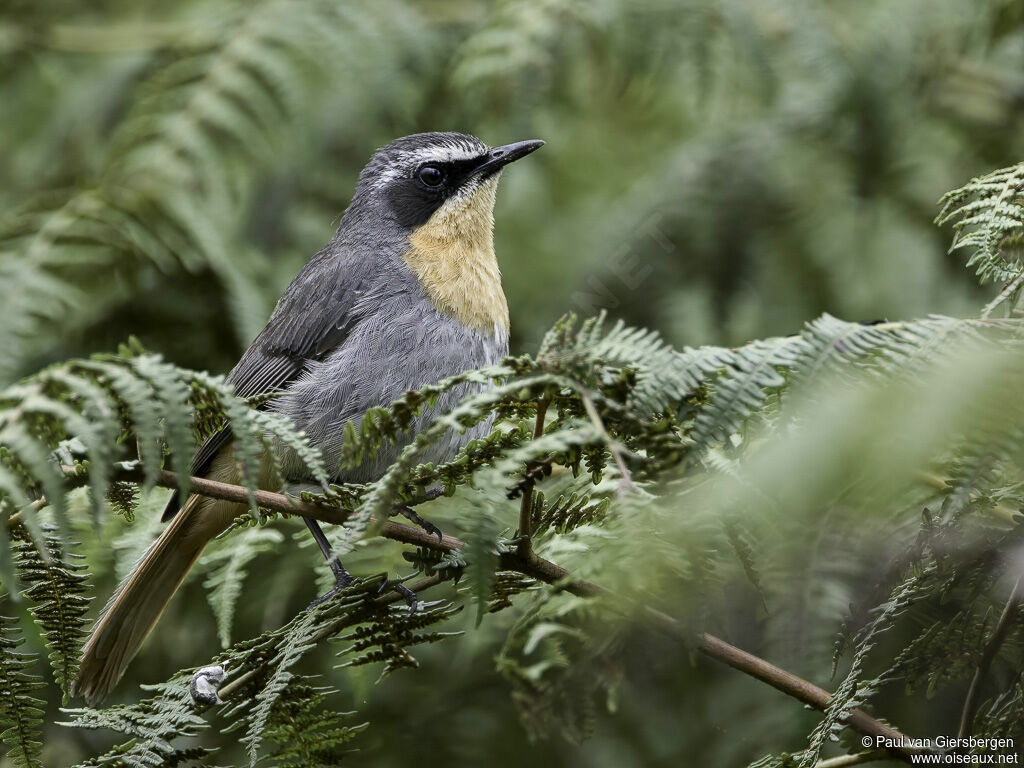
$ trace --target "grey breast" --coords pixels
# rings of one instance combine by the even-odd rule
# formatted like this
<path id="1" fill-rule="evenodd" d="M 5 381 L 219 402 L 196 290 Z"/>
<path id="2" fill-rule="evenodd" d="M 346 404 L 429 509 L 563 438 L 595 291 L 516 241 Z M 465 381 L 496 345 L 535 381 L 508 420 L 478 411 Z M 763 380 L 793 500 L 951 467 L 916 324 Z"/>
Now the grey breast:
<path id="1" fill-rule="evenodd" d="M 345 428 L 349 420 L 359 426 L 360 417 L 371 407 L 389 404 L 409 390 L 415 390 L 461 372 L 497 363 L 508 351 L 508 339 L 504 334 L 489 335 L 467 328 L 434 307 L 413 284 L 396 289 L 393 284 L 385 293 L 377 290 L 361 297 L 355 312 L 358 318 L 346 340 L 321 361 L 311 361 L 273 408 L 289 417 L 322 452 L 329 471 L 337 482 L 365 482 L 379 478 L 405 445 L 439 412 L 450 410 L 465 396 L 480 387 L 463 384 L 440 397 L 432 409 L 424 409 L 409 432 L 396 444 L 385 442 L 376 456 L 355 469 L 338 467 Z M 460 434 L 450 431 L 423 452 L 418 461 L 436 463 L 451 459 L 470 440 L 488 433 L 490 420 Z M 289 480 L 303 476 L 302 464 L 290 449 L 281 449 L 282 466 Z"/>

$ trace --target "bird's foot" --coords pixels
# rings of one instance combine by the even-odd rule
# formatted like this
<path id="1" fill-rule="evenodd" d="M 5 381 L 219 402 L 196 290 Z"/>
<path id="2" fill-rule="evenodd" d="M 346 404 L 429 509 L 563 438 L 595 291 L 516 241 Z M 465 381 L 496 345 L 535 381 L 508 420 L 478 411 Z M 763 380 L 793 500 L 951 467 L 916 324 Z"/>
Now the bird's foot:
<path id="1" fill-rule="evenodd" d="M 354 580 L 350 573 L 346 570 L 338 558 L 334 557 L 328 562 L 334 575 L 336 581 L 335 586 L 323 595 L 317 598 L 308 605 L 306 610 L 310 610 L 327 601 L 334 597 L 336 594 L 352 585 Z"/>
<path id="2" fill-rule="evenodd" d="M 418 606 L 418 602 L 417 595 L 399 580 L 385 579 L 378 591 L 378 595 L 390 589 L 402 596 L 408 606 L 409 611 L 409 615 L 416 613 Z"/>
<path id="3" fill-rule="evenodd" d="M 390 517 L 399 514 L 407 519 L 430 534 L 437 536 L 439 542 L 443 542 L 443 532 L 435 525 L 418 514 L 408 505 L 400 504 L 393 507 Z"/>

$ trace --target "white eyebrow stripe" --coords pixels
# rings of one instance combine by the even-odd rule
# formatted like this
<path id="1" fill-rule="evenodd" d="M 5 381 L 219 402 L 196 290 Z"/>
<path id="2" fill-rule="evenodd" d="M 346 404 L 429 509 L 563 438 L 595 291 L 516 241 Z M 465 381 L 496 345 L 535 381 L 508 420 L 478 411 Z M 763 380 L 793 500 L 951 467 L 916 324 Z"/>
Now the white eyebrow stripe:
<path id="1" fill-rule="evenodd" d="M 392 181 L 404 175 L 399 168 L 391 167 L 386 167 L 380 171 L 376 179 L 373 180 L 373 187 L 377 189 L 385 187 Z"/>
<path id="2" fill-rule="evenodd" d="M 409 153 L 405 153 L 405 159 L 419 163 L 426 162 L 448 162 L 472 159 L 482 156 L 486 150 L 475 148 L 471 149 L 463 146 L 435 146 L 423 148 Z"/>
<path id="3" fill-rule="evenodd" d="M 372 182 L 373 188 L 380 189 L 397 179 L 411 176 L 420 165 L 431 162 L 438 163 L 454 162 L 482 158 L 490 149 L 482 143 L 476 143 L 456 138 L 446 138 L 431 145 L 409 150 L 394 150 L 390 158 L 386 158 Z"/>

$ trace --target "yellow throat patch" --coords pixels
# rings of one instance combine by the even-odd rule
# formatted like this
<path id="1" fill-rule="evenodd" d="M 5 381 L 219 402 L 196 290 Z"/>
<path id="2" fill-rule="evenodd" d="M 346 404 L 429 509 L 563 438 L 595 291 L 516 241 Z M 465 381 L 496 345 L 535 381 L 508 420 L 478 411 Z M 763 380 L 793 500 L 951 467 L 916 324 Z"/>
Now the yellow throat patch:
<path id="1" fill-rule="evenodd" d="M 494 250 L 493 233 L 493 212 L 499 173 L 480 182 L 476 187 L 448 200 L 420 227 L 409 237 L 410 247 L 403 258 L 416 274 L 425 293 L 437 308 L 453 316 L 467 327 L 488 334 L 507 333 L 509 326 L 508 308 L 501 284 L 501 277 Z"/>

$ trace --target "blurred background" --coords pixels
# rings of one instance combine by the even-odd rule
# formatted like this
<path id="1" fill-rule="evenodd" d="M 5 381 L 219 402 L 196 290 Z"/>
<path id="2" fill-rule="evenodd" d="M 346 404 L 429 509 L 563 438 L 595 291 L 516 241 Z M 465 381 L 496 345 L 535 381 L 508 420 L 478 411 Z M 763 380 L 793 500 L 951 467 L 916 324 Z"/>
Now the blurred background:
<path id="1" fill-rule="evenodd" d="M 5 0 L 0 9 L 0 328 L 0 382 L 6 383 L 57 359 L 113 349 L 131 334 L 175 363 L 222 373 L 231 368 L 299 267 L 331 237 L 361 168 L 374 149 L 403 134 L 433 130 L 467 131 L 492 144 L 542 137 L 548 146 L 504 175 L 496 213 L 497 249 L 511 310 L 514 351 L 533 351 L 546 328 L 567 310 L 590 315 L 601 307 L 633 324 L 657 328 L 675 345 L 726 344 L 793 332 L 823 311 L 856 321 L 977 313 L 987 295 L 947 250 L 951 235 L 932 224 L 940 197 L 969 178 L 1024 158 L 1024 4 L 1007 0 L 864 0 L 856 3 L 801 0 L 563 0 L 375 2 L 185 0 L 172 4 L 132 0 Z M 530 744 L 493 662 L 511 618 L 499 614 L 459 639 L 421 652 L 421 668 L 372 687 L 376 671 L 346 675 L 355 721 L 386 722 L 361 736 L 353 765 L 398 766 L 414 756 L 439 764 L 646 766 L 692 764 L 739 765 L 810 731 L 816 718 L 779 694 L 652 636 L 630 637 L 626 684 L 614 715 L 599 712 L 582 747 L 555 738 Z M 312 598 L 314 550 L 282 545 L 268 534 L 267 548 L 281 548 L 250 576 L 234 637 L 277 625 Z M 130 671 L 122 693 L 195 661 L 194 647 L 219 647 L 200 572 Z M 160 496 L 146 502 L 134 527 L 115 519 L 89 545 L 95 585 L 105 595 L 151 534 Z M 46 746 L 49 764 L 66 765 L 107 744 L 102 736 L 53 728 Z M 366 547 L 358 568 L 394 568 L 398 550 L 378 543 Z M 789 660 L 800 670 L 799 644 L 789 644 Z"/>

